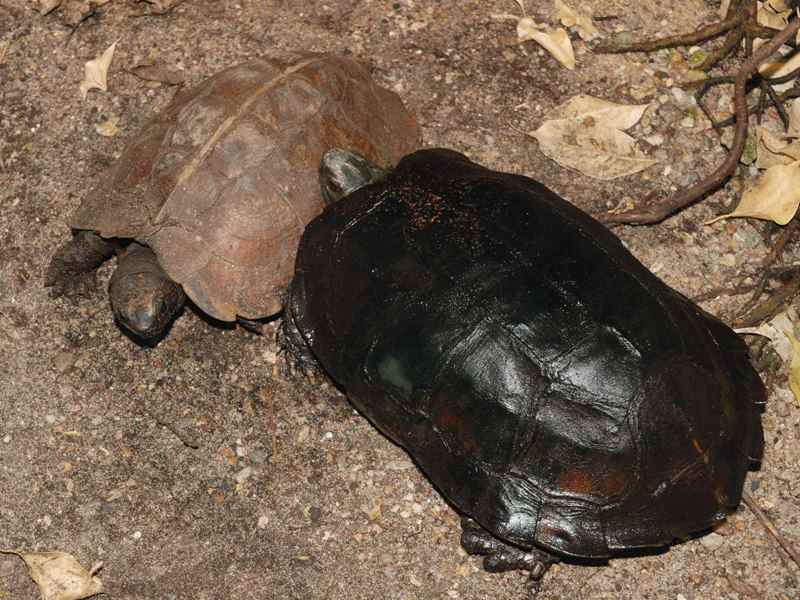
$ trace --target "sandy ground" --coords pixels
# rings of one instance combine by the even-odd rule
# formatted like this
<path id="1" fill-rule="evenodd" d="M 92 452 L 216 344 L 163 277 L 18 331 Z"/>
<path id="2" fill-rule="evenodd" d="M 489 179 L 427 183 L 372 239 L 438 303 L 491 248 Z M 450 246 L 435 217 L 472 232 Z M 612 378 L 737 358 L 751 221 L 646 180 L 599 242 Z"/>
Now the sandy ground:
<path id="1" fill-rule="evenodd" d="M 104 290 L 111 266 L 102 270 L 97 294 L 76 303 L 52 299 L 42 285 L 43 272 L 54 248 L 69 236 L 67 218 L 133 133 L 175 94 L 171 86 L 144 82 L 125 71 L 149 58 L 183 71 L 189 84 L 272 47 L 348 52 L 369 62 L 378 81 L 400 93 L 419 118 L 427 146 L 451 146 L 492 167 L 533 175 L 584 209 L 595 212 L 693 182 L 720 161 L 724 152 L 702 122 L 691 120 L 672 91 L 675 59 L 668 54 L 596 57 L 578 43 L 578 69 L 568 73 L 535 46 L 513 44 L 513 23 L 492 19 L 491 14 L 517 10 L 510 0 L 443 2 L 436 0 L 327 0 L 189 0 L 164 16 L 139 16 L 145 6 L 130 0 L 113 0 L 71 34 L 58 12 L 42 17 L 24 0 L 0 0 L 0 549 L 69 551 L 87 566 L 101 560 L 108 597 L 118 599 L 371 599 L 486 598 L 522 600 L 521 574 L 488 575 L 458 547 L 459 519 L 406 457 L 349 407 L 344 397 L 325 381 L 295 383 L 280 375 L 273 336 L 222 328 L 188 309 L 157 348 L 142 349 L 123 336 L 112 320 Z M 541 598 L 788 599 L 799 597 L 798 572 L 744 507 L 717 534 L 646 557 L 616 559 L 603 568 L 560 564 L 547 578 Z M 736 281 L 739 274 L 755 268 L 768 250 L 769 225 L 743 221 L 706 227 L 702 221 L 722 210 L 734 196 L 726 188 L 699 206 L 656 227 L 616 229 L 634 253 L 669 283 L 690 296 Z M 548 161 L 524 132 L 534 130 L 547 110 L 580 92 L 624 102 L 652 102 L 655 106 L 633 133 L 661 163 L 647 172 L 607 183 L 591 180 Z M 800 545 L 800 409 L 787 392 L 785 373 L 776 373 L 764 422 L 767 440 L 765 465 L 745 484 L 787 537 Z M 603 31 L 629 30 L 641 35 L 687 30 L 713 18 L 718 3 L 606 0 L 574 3 L 600 17 Z M 106 94 L 94 90 L 84 102 L 77 91 L 85 62 L 119 39 Z M 22 562 L 10 555 L 0 557 L 0 600 L 39 598 Z M 744 298 L 722 296 L 704 306 L 728 319 Z M 98 136 L 94 125 L 118 117 L 119 136 Z M 550 2 L 530 2 L 529 11 L 541 20 L 549 13 Z"/>

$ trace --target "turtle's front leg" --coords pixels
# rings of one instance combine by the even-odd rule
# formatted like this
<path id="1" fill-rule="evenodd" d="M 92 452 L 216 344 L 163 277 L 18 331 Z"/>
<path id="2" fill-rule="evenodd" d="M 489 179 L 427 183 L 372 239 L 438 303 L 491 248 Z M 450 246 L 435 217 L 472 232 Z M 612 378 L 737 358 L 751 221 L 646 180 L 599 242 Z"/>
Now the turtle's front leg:
<path id="1" fill-rule="evenodd" d="M 471 519 L 463 517 L 461 523 L 462 527 L 461 544 L 465 551 L 470 554 L 484 555 L 484 570 L 491 572 L 500 572 L 512 570 L 524 570 L 529 572 L 528 589 L 528 595 L 529 599 L 535 598 L 540 588 L 542 578 L 551 565 L 559 561 L 557 557 L 543 550 L 533 548 L 526 550 L 506 543 L 494 536 Z"/>
<path id="2" fill-rule="evenodd" d="M 115 246 L 95 233 L 88 231 L 78 231 L 73 238 L 57 249 L 53 256 L 45 274 L 44 283 L 45 287 L 52 287 L 54 295 L 72 297 L 88 295 L 96 288 L 95 271 L 102 263 L 114 254 Z"/>
<path id="3" fill-rule="evenodd" d="M 184 305 L 185 295 L 181 286 L 169 278 L 160 266 L 156 256 L 149 248 L 132 242 L 119 257 L 117 268 L 111 278 L 109 285 L 109 296 L 114 314 L 118 323 L 139 341 L 148 344 L 154 344 L 163 336 L 173 319 Z"/>

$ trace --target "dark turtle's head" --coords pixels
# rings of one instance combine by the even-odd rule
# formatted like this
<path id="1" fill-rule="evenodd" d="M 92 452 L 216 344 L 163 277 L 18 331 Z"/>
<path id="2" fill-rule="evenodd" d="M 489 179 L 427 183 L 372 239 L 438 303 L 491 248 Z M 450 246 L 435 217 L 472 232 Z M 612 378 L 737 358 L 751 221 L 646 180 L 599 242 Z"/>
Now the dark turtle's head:
<path id="1" fill-rule="evenodd" d="M 381 178 L 387 172 L 358 154 L 338 148 L 334 148 L 326 152 L 322 157 L 319 172 L 320 187 L 326 204 L 332 204 L 355 190 Z"/>
<path id="2" fill-rule="evenodd" d="M 184 304 L 185 296 L 181 286 L 168 278 L 158 264 L 154 254 L 146 247 L 134 247 L 120 256 L 118 266 L 109 283 L 109 296 L 115 317 L 120 326 L 138 342 L 150 345 L 155 344 L 164 334 L 172 321 Z"/>

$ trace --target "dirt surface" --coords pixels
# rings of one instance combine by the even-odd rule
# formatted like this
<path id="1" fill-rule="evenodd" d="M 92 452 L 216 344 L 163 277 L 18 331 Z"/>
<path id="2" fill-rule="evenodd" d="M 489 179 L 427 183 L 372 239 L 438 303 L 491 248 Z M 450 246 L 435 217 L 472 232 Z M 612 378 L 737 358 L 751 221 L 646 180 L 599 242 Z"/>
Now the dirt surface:
<path id="1" fill-rule="evenodd" d="M 682 62 L 673 54 L 595 57 L 578 42 L 578 69 L 569 73 L 535 46 L 513 44 L 513 24 L 490 15 L 517 10 L 510 0 L 443 2 L 436 0 L 237 0 L 188 0 L 165 15 L 140 16 L 147 4 L 113 0 L 71 32 L 58 12 L 41 17 L 26 0 L 0 0 L 0 549 L 69 551 L 87 566 L 103 560 L 102 576 L 109 597 L 117 599 L 370 599 L 485 598 L 522 600 L 522 574 L 487 575 L 458 545 L 459 519 L 405 456 L 348 406 L 345 397 L 324 381 L 296 383 L 281 375 L 273 333 L 258 337 L 238 328 L 224 328 L 187 309 L 164 342 L 152 349 L 137 347 L 115 327 L 104 290 L 112 265 L 102 268 L 97 294 L 74 303 L 52 299 L 41 283 L 50 254 L 69 234 L 67 220 L 93 182 L 119 154 L 127 138 L 170 100 L 176 88 L 139 79 L 126 71 L 149 59 L 184 72 L 188 85 L 272 47 L 348 52 L 371 63 L 376 78 L 402 95 L 419 118 L 427 145 L 452 147 L 491 167 L 532 175 L 591 213 L 693 183 L 724 157 L 718 141 L 672 89 Z M 650 556 L 612 560 L 608 567 L 559 565 L 548 575 L 540 598 L 792 599 L 800 596 L 799 573 L 744 507 L 718 533 Z M 690 296 L 736 281 L 765 257 L 770 226 L 746 221 L 701 225 L 731 202 L 734 183 L 699 206 L 656 227 L 616 229 L 637 256 L 673 286 Z M 545 111 L 579 92 L 653 107 L 633 133 L 661 164 L 641 174 L 606 183 L 588 179 L 547 160 L 524 132 L 537 128 Z M 767 440 L 765 465 L 745 484 L 788 539 L 800 544 L 800 409 L 788 392 L 785 372 L 778 372 L 764 419 Z M 631 30 L 637 35 L 681 32 L 713 18 L 718 3 L 599 0 L 572 3 L 600 17 L 603 31 Z M 40 597 L 19 559 L 4 555 L 0 559 L 0 600 L 26 600 Z M 84 102 L 78 91 L 84 64 L 119 39 L 106 93 L 92 91 Z M 728 319 L 745 299 L 722 295 L 705 307 Z M 94 125 L 118 117 L 119 135 L 100 137 Z M 552 4 L 530 1 L 529 12 L 544 21 Z"/>

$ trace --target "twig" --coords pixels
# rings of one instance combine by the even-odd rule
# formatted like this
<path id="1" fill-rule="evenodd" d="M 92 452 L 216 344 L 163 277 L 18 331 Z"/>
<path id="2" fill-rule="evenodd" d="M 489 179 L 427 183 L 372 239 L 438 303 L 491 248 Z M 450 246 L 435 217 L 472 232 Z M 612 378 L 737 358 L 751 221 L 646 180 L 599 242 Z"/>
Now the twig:
<path id="1" fill-rule="evenodd" d="M 671 48 L 679 46 L 692 46 L 723 34 L 741 25 L 743 21 L 743 14 L 739 12 L 723 20 L 716 23 L 699 28 L 697 31 L 685 34 L 664 37 L 655 40 L 636 42 L 628 44 L 616 44 L 612 42 L 600 44 L 593 49 L 597 52 L 606 53 L 651 52 L 657 50 Z"/>
<path id="2" fill-rule="evenodd" d="M 744 503 L 758 519 L 762 525 L 794 562 L 796 566 L 800 567 L 800 556 L 788 540 L 783 537 L 769 516 L 761 510 L 756 501 L 746 490 L 742 495 L 742 500 Z"/>
<path id="3" fill-rule="evenodd" d="M 741 283 L 733 287 L 727 286 L 722 286 L 716 287 L 701 293 L 691 298 L 692 302 L 699 303 L 704 302 L 718 297 L 721 295 L 732 296 L 743 295 L 753 290 L 758 284 L 754 283 L 750 284 L 745 283 Z"/>
<path id="4" fill-rule="evenodd" d="M 750 327 L 755 326 L 773 316 L 800 291 L 800 272 L 798 272 L 780 289 L 762 303 L 756 306 L 744 316 L 737 319 L 733 322 L 735 327 Z"/>
<path id="5" fill-rule="evenodd" d="M 735 50 L 740 44 L 744 34 L 741 28 L 736 28 L 727 34 L 722 46 L 708 54 L 705 60 L 696 69 L 703 71 L 708 71 L 720 62 Z"/>
<path id="6" fill-rule="evenodd" d="M 745 95 L 747 81 L 763 62 L 773 54 L 787 40 L 796 34 L 800 26 L 800 19 L 794 16 L 787 27 L 756 51 L 751 57 L 747 59 L 737 73 L 734 85 L 734 100 L 736 123 L 733 143 L 726 159 L 714 172 L 693 186 L 679 192 L 659 205 L 648 209 L 639 209 L 617 214 L 606 212 L 596 216 L 600 221 L 609 223 L 646 224 L 657 223 L 676 212 L 689 206 L 720 185 L 735 171 L 745 145 L 748 126 L 748 108 Z"/>

